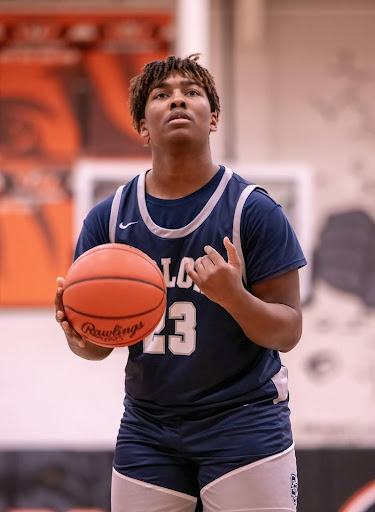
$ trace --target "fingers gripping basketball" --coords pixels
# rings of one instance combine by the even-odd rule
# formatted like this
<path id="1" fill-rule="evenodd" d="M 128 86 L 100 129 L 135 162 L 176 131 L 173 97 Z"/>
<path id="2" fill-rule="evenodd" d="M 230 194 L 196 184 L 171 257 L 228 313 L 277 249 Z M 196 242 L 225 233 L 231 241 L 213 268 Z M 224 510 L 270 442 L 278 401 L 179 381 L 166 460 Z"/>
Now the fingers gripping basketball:
<path id="1" fill-rule="evenodd" d="M 81 255 L 70 268 L 64 282 L 63 297 L 64 308 L 67 318 L 76 331 L 92 342 L 107 347 L 115 347 L 131 345 L 143 339 L 153 331 L 163 315 L 166 307 L 166 285 L 162 274 L 154 261 L 138 249 L 122 244 L 104 244 L 96 247 Z"/>

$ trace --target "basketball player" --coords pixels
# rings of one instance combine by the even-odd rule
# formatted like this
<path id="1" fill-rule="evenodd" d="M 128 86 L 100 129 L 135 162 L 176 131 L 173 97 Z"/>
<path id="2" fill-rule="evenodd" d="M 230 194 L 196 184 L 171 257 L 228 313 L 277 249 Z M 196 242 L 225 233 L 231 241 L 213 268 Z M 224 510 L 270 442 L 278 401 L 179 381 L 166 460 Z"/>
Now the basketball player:
<path id="1" fill-rule="evenodd" d="M 263 190 L 252 185 L 226 167 L 214 164 L 210 154 L 209 135 L 217 130 L 220 106 L 213 78 L 197 61 L 196 55 L 185 59 L 173 57 L 147 64 L 142 73 L 131 81 L 130 109 L 135 127 L 152 149 L 152 170 L 144 172 L 118 190 L 116 194 L 93 208 L 85 220 L 77 245 L 75 258 L 96 245 L 112 242 L 128 244 L 143 251 L 156 261 L 164 275 L 168 291 L 166 315 L 152 336 L 130 347 L 126 373 L 125 409 L 117 438 L 112 481 L 112 512 L 194 512 L 200 497 L 205 512 L 224 511 L 295 511 L 297 498 L 297 472 L 288 405 L 287 369 L 281 364 L 279 354 L 293 349 L 300 339 L 302 323 L 299 290 L 298 268 L 306 263 L 297 239 L 280 206 Z M 63 279 L 59 278 L 56 299 L 56 318 L 64 330 L 70 347 L 74 353 L 87 359 L 103 359 L 112 350 L 95 345 L 80 337 L 66 321 L 61 299 Z"/>

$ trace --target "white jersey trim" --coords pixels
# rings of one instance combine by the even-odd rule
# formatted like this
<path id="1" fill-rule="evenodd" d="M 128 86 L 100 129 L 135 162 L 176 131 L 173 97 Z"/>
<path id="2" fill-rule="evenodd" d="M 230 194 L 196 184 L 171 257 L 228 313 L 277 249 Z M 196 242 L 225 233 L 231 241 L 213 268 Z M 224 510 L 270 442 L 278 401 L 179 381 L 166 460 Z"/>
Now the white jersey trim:
<path id="1" fill-rule="evenodd" d="M 279 396 L 275 399 L 273 401 L 274 404 L 287 400 L 289 392 L 288 389 L 288 370 L 283 364 L 280 369 L 271 379 L 276 388 Z"/>
<path id="2" fill-rule="evenodd" d="M 112 203 L 109 224 L 109 239 L 111 243 L 115 243 L 115 239 L 117 223 L 118 213 L 122 195 L 122 192 L 125 185 L 123 185 L 118 188 L 116 192 Z"/>
<path id="3" fill-rule="evenodd" d="M 198 499 L 196 497 L 166 488 L 162 487 L 146 482 L 131 478 L 124 475 L 120 473 L 115 469 L 113 467 L 113 472 L 120 478 L 141 486 L 142 487 L 152 489 L 157 491 L 162 492 L 178 497 L 180 497 L 195 503 Z"/>
<path id="4" fill-rule="evenodd" d="M 139 209 L 143 220 L 148 229 L 154 234 L 162 238 L 173 239 L 185 237 L 195 230 L 206 220 L 213 210 L 223 193 L 227 185 L 233 174 L 230 169 L 226 168 L 220 182 L 212 196 L 197 216 L 188 224 L 182 228 L 174 229 L 169 229 L 163 228 L 154 223 L 149 214 L 147 209 L 145 195 L 145 172 L 139 175 L 137 188 L 138 202 Z"/>
<path id="5" fill-rule="evenodd" d="M 242 273 L 245 284 L 247 284 L 246 266 L 242 249 L 241 238 L 241 218 L 244 205 L 248 197 L 256 188 L 261 188 L 257 185 L 248 185 L 242 192 L 238 200 L 235 211 L 233 223 L 233 238 L 232 242 L 236 249 L 239 255 L 242 265 Z"/>
<path id="6" fill-rule="evenodd" d="M 282 452 L 267 457 L 254 462 L 229 472 L 214 480 L 201 489 L 201 496 L 210 488 L 214 485 L 223 480 L 229 477 L 257 466 L 265 463 L 271 460 L 279 458 L 293 450 L 294 450 L 294 441 L 291 446 Z"/>

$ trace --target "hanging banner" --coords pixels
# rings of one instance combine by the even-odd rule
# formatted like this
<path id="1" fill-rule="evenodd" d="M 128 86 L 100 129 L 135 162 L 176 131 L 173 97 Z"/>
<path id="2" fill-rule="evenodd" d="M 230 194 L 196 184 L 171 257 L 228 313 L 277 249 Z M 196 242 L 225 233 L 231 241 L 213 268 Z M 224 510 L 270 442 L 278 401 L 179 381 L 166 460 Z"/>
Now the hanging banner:
<path id="1" fill-rule="evenodd" d="M 170 49 L 172 17 L 170 13 L 127 13 L 63 14 L 0 14 L 0 132 L 0 306 L 51 306 L 56 287 L 56 277 L 65 274 L 72 260 L 72 206 L 71 171 L 78 156 L 138 158 L 146 156 L 148 152 L 132 126 L 128 108 L 128 91 L 130 78 L 139 73 L 144 63 L 166 57 Z"/>

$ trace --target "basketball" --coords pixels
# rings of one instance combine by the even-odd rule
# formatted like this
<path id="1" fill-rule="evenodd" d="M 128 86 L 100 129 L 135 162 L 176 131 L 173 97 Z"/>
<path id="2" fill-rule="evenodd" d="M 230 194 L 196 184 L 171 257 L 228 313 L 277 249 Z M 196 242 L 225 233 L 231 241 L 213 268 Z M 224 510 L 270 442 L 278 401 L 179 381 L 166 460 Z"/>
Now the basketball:
<path id="1" fill-rule="evenodd" d="M 68 321 L 79 334 L 95 344 L 107 347 L 119 347 L 132 345 L 142 340 L 154 330 L 164 314 L 166 306 L 166 285 L 162 274 L 155 262 L 148 255 L 137 249 L 123 244 L 111 243 L 95 247 L 84 253 L 72 264 L 65 278 L 62 297 L 65 311 Z"/>

